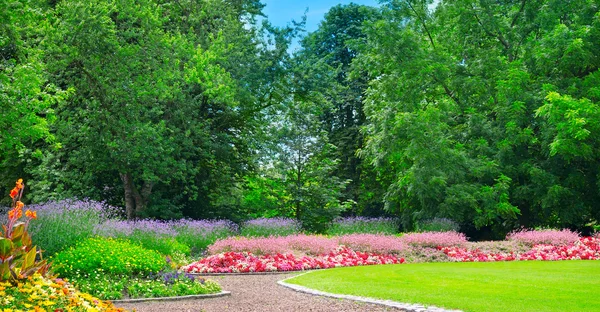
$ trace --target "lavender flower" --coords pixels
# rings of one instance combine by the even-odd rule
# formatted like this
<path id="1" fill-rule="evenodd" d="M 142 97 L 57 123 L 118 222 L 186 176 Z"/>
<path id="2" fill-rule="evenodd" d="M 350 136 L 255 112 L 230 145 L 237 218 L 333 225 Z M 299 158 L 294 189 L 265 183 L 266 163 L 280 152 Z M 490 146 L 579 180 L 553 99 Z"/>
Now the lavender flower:
<path id="1" fill-rule="evenodd" d="M 300 233 L 301 226 L 300 222 L 294 219 L 278 217 L 276 218 L 262 218 L 250 220 L 242 224 L 241 231 L 241 236 L 252 237 L 284 236 Z"/>
<path id="2" fill-rule="evenodd" d="M 396 219 L 380 217 L 379 218 L 357 217 L 347 217 L 345 218 L 341 218 L 335 219 L 328 230 L 328 234 L 333 235 L 340 235 L 358 233 L 383 234 L 395 234 L 398 230 L 398 223 Z"/>

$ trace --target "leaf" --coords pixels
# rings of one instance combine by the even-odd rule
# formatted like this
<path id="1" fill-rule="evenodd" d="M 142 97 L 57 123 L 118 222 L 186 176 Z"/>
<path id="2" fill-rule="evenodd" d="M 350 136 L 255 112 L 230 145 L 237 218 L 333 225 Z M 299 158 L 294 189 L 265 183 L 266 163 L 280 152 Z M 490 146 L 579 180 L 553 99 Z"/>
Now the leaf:
<path id="1" fill-rule="evenodd" d="M 8 262 L 4 262 L 0 264 L 0 281 L 5 281 L 9 279 L 10 279 L 11 274 L 10 271 L 9 264 Z"/>
<path id="2" fill-rule="evenodd" d="M 11 238 L 15 243 L 18 239 L 22 238 L 21 237 L 25 232 L 25 223 L 21 222 L 17 222 L 13 227 L 13 229 L 11 234 Z"/>
<path id="3" fill-rule="evenodd" d="M 24 272 L 29 268 L 35 265 L 35 258 L 37 253 L 36 248 L 32 248 L 25 256 L 23 260 L 23 265 L 22 263 L 21 271 Z"/>
<path id="4" fill-rule="evenodd" d="M 13 244 L 11 240 L 6 238 L 0 237 L 0 259 L 3 261 L 7 259 L 12 254 L 13 248 Z"/>

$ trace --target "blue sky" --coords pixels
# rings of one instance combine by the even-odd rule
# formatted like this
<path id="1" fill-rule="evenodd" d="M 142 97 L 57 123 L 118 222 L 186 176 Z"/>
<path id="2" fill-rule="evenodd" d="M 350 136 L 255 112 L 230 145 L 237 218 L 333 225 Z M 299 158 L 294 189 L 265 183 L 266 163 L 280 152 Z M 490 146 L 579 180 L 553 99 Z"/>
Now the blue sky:
<path id="1" fill-rule="evenodd" d="M 263 11 L 268 17 L 272 24 L 276 26 L 285 26 L 293 20 L 300 21 L 302 16 L 308 7 L 306 30 L 311 32 L 317 29 L 325 14 L 330 8 L 339 4 L 346 4 L 353 3 L 374 6 L 378 6 L 377 0 L 304 0 L 300 1 L 288 0 L 264 0 L 262 1 L 266 6 Z"/>

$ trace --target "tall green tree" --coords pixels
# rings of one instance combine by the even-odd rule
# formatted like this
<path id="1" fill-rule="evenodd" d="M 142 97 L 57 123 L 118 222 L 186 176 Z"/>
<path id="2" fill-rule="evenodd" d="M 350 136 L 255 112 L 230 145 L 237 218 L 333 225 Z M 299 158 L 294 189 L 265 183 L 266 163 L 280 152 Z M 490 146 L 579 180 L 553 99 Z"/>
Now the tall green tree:
<path id="1" fill-rule="evenodd" d="M 520 225 L 533 226 L 581 227 L 597 220 L 594 203 L 597 197 L 598 175 L 591 158 L 577 157 L 578 164 L 560 146 L 577 146 L 594 138 L 583 134 L 595 127 L 591 120 L 595 114 L 594 82 L 598 74 L 598 59 L 592 51 L 598 48 L 598 8 L 593 1 L 573 1 L 565 5 L 558 1 L 450 1 L 438 2 L 415 0 L 396 0 L 384 2 L 383 19 L 370 27 L 364 55 L 359 61 L 375 79 L 371 81 L 365 106 L 369 122 L 365 130 L 368 140 L 362 154 L 375 165 L 388 187 L 385 200 L 388 208 L 402 216 L 407 227 L 424 218 L 446 216 L 461 222 L 464 228 L 492 228 L 499 234 Z M 568 121 L 583 123 L 568 130 L 563 127 Z"/>
<path id="2" fill-rule="evenodd" d="M 14 183 L 14 179 L 27 173 L 23 166 L 28 162 L 34 161 L 42 155 L 39 149 L 39 143 L 57 144 L 55 137 L 49 132 L 49 126 L 54 120 L 53 106 L 62 101 L 68 95 L 67 91 L 57 88 L 49 82 L 44 61 L 44 52 L 40 44 L 52 27 L 46 19 L 50 13 L 45 12 L 46 6 L 44 1 L 3 1 L 0 5 L 0 112 L 0 190 L 5 190 Z"/>
<path id="3" fill-rule="evenodd" d="M 300 91 L 320 92 L 329 103 L 324 107 L 321 117 L 321 128 L 326 131 L 329 142 L 338 148 L 332 150 L 330 157 L 341 160 L 334 174 L 343 180 L 351 180 L 342 196 L 358 203 L 353 213 L 380 213 L 381 202 L 374 195 L 380 188 L 374 178 L 373 171 L 356 154 L 363 145 L 364 138 L 360 131 L 365 122 L 365 115 L 363 109 L 363 95 L 366 90 L 369 74 L 358 67 L 352 75 L 352 63 L 359 53 L 358 46 L 364 41 L 366 34 L 363 30 L 363 24 L 378 20 L 381 16 L 376 8 L 362 5 L 350 4 L 335 6 L 328 11 L 316 31 L 307 35 L 301 42 L 301 49 L 295 57 L 306 66 L 312 65 L 311 75 L 297 80 L 296 84 L 304 84 L 304 87 L 296 86 Z"/>

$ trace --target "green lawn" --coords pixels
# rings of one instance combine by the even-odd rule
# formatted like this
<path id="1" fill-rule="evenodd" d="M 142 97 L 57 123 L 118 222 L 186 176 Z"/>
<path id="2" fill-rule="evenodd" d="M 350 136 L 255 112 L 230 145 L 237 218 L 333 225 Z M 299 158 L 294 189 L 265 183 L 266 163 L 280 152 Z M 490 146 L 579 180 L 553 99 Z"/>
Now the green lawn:
<path id="1" fill-rule="evenodd" d="M 287 280 L 288 283 L 300 285 L 323 291 L 340 294 L 346 294 L 385 299 L 408 303 L 417 303 L 467 311 L 537 312 L 566 311 L 600 311 L 600 261 L 564 261 L 552 262 L 530 261 L 526 262 L 462 263 L 428 263 L 351 267 L 317 271 Z"/>

